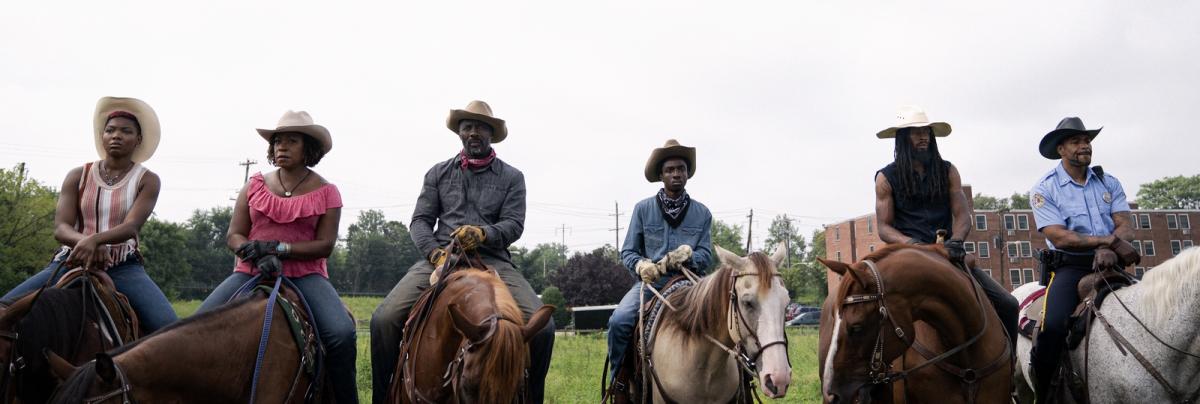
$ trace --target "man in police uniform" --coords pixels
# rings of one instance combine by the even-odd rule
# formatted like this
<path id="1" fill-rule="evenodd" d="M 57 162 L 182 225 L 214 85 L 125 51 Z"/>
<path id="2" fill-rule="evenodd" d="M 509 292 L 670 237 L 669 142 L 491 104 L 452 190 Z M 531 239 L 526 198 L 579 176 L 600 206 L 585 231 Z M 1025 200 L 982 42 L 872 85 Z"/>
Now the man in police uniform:
<path id="1" fill-rule="evenodd" d="M 1061 162 L 1041 178 L 1031 191 L 1031 202 L 1038 230 L 1045 235 L 1050 252 L 1050 265 L 1044 266 L 1051 274 L 1045 297 L 1045 311 L 1032 359 L 1038 403 L 1045 403 L 1052 393 L 1051 382 L 1066 342 L 1068 319 L 1078 302 L 1077 284 L 1088 272 L 1112 268 L 1119 269 L 1140 261 L 1140 257 L 1128 240 L 1133 237 L 1129 205 L 1121 184 L 1115 177 L 1104 173 L 1099 166 L 1089 169 L 1092 158 L 1091 142 L 1101 129 L 1086 129 L 1079 117 L 1068 117 L 1061 120 L 1056 129 L 1045 135 L 1038 146 L 1041 156 Z"/>
<path id="2" fill-rule="evenodd" d="M 876 213 L 880 239 L 889 244 L 930 244 L 936 242 L 936 232 L 943 229 L 950 231 L 950 238 L 943 242 L 951 261 L 965 266 L 967 262 L 963 241 L 971 231 L 972 213 L 962 189 L 960 176 L 954 165 L 942 159 L 937 147 L 936 137 L 947 137 L 951 131 L 950 125 L 944 122 L 930 122 L 924 111 L 917 107 L 905 106 L 897 115 L 898 123 L 876 134 L 878 138 L 895 138 L 895 160 L 877 172 L 875 177 Z M 1007 332 L 1011 349 L 1015 348 L 1018 304 L 1013 296 L 990 276 L 971 264 L 970 274 L 979 282 Z"/>

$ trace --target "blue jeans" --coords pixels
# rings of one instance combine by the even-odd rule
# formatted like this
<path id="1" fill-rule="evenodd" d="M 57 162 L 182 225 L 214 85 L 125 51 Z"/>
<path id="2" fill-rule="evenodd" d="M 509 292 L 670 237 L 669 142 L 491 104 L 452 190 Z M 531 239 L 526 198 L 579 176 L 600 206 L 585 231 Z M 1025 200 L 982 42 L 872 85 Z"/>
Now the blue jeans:
<path id="1" fill-rule="evenodd" d="M 332 387 L 336 402 L 344 404 L 358 403 L 356 371 L 356 330 L 354 322 L 328 279 L 318 274 L 311 274 L 303 277 L 287 278 L 295 284 L 313 312 L 314 322 L 324 345 L 326 372 Z M 206 298 L 198 309 L 197 314 L 215 309 L 227 302 L 240 286 L 253 277 L 245 273 L 235 272 L 228 277 Z"/>
<path id="2" fill-rule="evenodd" d="M 638 320 L 639 292 L 642 288 L 642 283 L 639 279 L 633 286 L 622 298 L 617 307 L 613 312 L 608 322 L 608 356 L 611 367 L 610 372 L 610 377 L 615 378 L 617 371 L 621 366 L 624 356 L 633 336 L 634 328 Z M 653 286 L 660 290 L 668 281 L 667 277 L 661 277 Z M 645 299 L 649 300 L 654 295 L 645 290 Z"/>
<path id="3" fill-rule="evenodd" d="M 172 306 L 161 290 L 147 274 L 141 260 L 136 257 L 131 257 L 105 271 L 112 280 L 117 290 L 126 296 L 139 321 L 143 335 L 151 333 L 176 321 L 177 317 Z M 55 257 L 46 268 L 29 278 L 4 295 L 0 300 L 11 302 L 26 294 L 37 290 L 44 284 L 65 257 Z M 63 267 L 52 281 L 56 282 L 69 270 Z"/>

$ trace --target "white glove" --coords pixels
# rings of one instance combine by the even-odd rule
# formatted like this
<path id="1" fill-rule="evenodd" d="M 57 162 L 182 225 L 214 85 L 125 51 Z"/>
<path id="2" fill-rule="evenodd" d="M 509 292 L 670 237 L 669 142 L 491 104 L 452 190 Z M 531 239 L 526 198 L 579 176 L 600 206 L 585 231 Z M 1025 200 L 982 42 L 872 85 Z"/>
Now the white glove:
<path id="1" fill-rule="evenodd" d="M 648 259 L 640 259 L 634 268 L 644 283 L 653 283 L 666 272 L 666 268 L 660 264 L 656 264 Z"/>
<path id="2" fill-rule="evenodd" d="M 690 260 L 693 252 L 691 246 L 686 244 L 684 244 L 679 246 L 674 250 L 667 253 L 658 263 L 665 269 L 680 269 L 682 265 Z"/>

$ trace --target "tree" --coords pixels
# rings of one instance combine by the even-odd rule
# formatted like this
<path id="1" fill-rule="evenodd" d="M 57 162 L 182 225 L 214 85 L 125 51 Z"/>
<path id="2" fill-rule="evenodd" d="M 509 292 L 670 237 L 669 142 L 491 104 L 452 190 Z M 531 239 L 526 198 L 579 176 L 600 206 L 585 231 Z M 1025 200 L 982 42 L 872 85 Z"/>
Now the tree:
<path id="1" fill-rule="evenodd" d="M 1010 198 L 1009 197 L 1011 210 L 1023 209 L 1026 210 L 1032 209 L 1031 208 L 1029 197 L 1027 193 L 1014 192 Z"/>
<path id="2" fill-rule="evenodd" d="M 186 223 L 187 237 L 184 255 L 191 269 L 191 280 L 181 287 L 181 296 L 187 298 L 203 298 L 231 273 L 235 265 L 235 257 L 227 246 L 226 239 L 232 216 L 232 207 L 214 207 L 207 210 L 195 210 Z"/>
<path id="3" fill-rule="evenodd" d="M 615 259 L 613 246 L 605 246 L 588 253 L 575 253 L 560 270 L 550 274 L 549 282 L 561 290 L 568 305 L 572 307 L 579 306 L 616 304 L 634 284 L 633 276 Z"/>
<path id="4" fill-rule="evenodd" d="M 793 266 L 805 257 L 807 248 L 807 244 L 803 235 L 799 233 L 788 216 L 784 214 L 775 217 L 772 221 L 768 229 L 768 235 L 765 242 L 766 253 L 769 255 L 774 253 L 779 246 L 783 243 L 789 249 L 788 256 L 791 262 L 785 260 L 784 265 L 792 264 Z"/>
<path id="5" fill-rule="evenodd" d="M 1183 176 L 1165 177 L 1142 185 L 1137 194 L 1137 201 L 1140 209 L 1200 209 L 1200 174 L 1187 177 Z"/>
<path id="6" fill-rule="evenodd" d="M 535 292 L 544 293 L 544 288 L 548 286 L 545 281 L 548 275 L 563 267 L 568 258 L 566 246 L 558 243 L 542 243 L 537 245 L 531 251 L 523 247 L 510 246 L 509 250 L 514 265 L 523 275 Z"/>
<path id="7" fill-rule="evenodd" d="M 818 229 L 813 231 L 812 240 L 812 246 L 805 260 L 805 264 L 810 272 L 810 276 L 816 279 L 814 286 L 816 297 L 813 301 L 814 304 L 819 304 L 824 301 L 828 293 L 828 286 L 825 278 L 826 274 L 825 266 L 817 260 L 818 257 L 822 258 L 826 257 L 827 252 L 826 245 L 826 237 L 824 229 Z"/>
<path id="8" fill-rule="evenodd" d="M 1009 206 L 1009 200 L 1005 198 L 1001 199 L 979 193 L 977 193 L 973 198 L 974 209 L 979 210 L 999 210 Z"/>
<path id="9" fill-rule="evenodd" d="M 712 225 L 711 234 L 713 245 L 721 247 L 740 256 L 746 255 L 744 243 L 741 234 L 743 228 L 739 225 L 731 225 L 719 220 L 714 220 Z"/>
<path id="10" fill-rule="evenodd" d="M 377 210 L 365 210 L 360 213 L 357 221 L 349 227 L 346 239 L 345 267 L 336 274 L 331 273 L 331 280 L 342 290 L 350 292 L 387 292 L 406 274 L 408 267 L 424 257 L 417 252 L 407 228 L 400 222 L 386 220 L 382 212 Z"/>
<path id="11" fill-rule="evenodd" d="M 140 242 L 139 248 L 144 258 L 144 265 L 147 273 L 171 300 L 179 298 L 182 290 L 192 280 L 191 266 L 187 259 L 189 230 L 185 225 L 150 218 L 142 227 L 139 234 Z"/>
<path id="12" fill-rule="evenodd" d="M 542 294 L 542 300 L 544 304 L 552 305 L 556 307 L 553 317 L 555 323 L 558 328 L 565 328 L 571 320 L 571 316 L 567 306 L 566 301 L 561 291 L 556 286 L 550 286 L 545 288 Z"/>
<path id="13" fill-rule="evenodd" d="M 49 263 L 58 245 L 53 235 L 57 193 L 54 189 L 43 185 L 28 176 L 23 162 L 11 169 L 0 169 L 0 287 L 7 291 Z"/>

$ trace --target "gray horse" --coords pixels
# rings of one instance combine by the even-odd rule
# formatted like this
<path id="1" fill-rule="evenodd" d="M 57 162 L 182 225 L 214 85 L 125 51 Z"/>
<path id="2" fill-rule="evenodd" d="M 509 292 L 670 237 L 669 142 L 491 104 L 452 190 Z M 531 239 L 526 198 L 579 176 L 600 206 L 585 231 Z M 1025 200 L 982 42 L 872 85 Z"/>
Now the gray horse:
<path id="1" fill-rule="evenodd" d="M 1087 366 L 1090 403 L 1164 403 L 1181 402 L 1200 394 L 1200 359 L 1190 355 L 1200 356 L 1200 248 L 1189 248 L 1145 274 L 1142 282 L 1119 290 L 1105 300 L 1100 312 L 1127 341 L 1140 352 L 1175 392 L 1174 397 L 1126 348 L 1124 354 L 1099 320 L 1092 324 Z M 1032 383 L 1029 371 L 1031 341 L 1023 336 L 1018 341 L 1018 366 L 1016 380 L 1020 402 L 1033 403 Z M 1082 373 L 1085 365 L 1082 344 L 1070 354 L 1074 368 Z M 1041 287 L 1034 284 L 1027 284 L 1012 292 L 1019 302 Z M 1161 344 L 1150 332 L 1162 339 Z"/>

